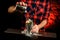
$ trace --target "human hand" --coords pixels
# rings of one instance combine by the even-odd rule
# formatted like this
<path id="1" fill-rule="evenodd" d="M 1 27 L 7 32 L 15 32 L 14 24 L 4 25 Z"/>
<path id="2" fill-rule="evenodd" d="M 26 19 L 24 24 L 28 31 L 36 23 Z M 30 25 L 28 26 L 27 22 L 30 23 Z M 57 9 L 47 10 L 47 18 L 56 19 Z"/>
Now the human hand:
<path id="1" fill-rule="evenodd" d="M 17 2 L 16 5 L 18 4 L 22 6 L 27 6 L 27 4 L 23 2 Z"/>
<path id="2" fill-rule="evenodd" d="M 20 12 L 21 13 L 26 13 L 27 11 L 26 12 L 27 6 L 27 4 L 23 2 L 17 2 L 16 5 L 16 10 Z"/>
<path id="3" fill-rule="evenodd" d="M 38 25 L 34 25 L 31 30 L 32 33 L 38 33 L 39 32 L 39 28 Z"/>

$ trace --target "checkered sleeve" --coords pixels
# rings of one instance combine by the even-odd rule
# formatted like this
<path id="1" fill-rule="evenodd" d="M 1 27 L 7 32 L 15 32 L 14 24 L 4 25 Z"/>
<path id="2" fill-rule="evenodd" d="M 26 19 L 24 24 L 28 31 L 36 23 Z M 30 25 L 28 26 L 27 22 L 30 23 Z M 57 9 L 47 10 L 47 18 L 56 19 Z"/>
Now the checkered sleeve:
<path id="1" fill-rule="evenodd" d="M 43 21 L 44 19 L 48 19 L 48 18 L 50 14 L 50 9 L 51 9 L 50 5 L 50 1 L 48 0 L 46 0 L 45 12 L 43 15 Z"/>

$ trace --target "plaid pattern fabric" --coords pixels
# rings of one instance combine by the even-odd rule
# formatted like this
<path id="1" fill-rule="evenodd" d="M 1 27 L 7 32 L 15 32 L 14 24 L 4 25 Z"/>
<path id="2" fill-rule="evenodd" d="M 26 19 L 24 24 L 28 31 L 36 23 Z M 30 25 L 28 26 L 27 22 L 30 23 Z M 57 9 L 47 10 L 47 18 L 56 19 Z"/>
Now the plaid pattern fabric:
<path id="1" fill-rule="evenodd" d="M 40 24 L 42 20 L 47 19 L 48 19 L 49 16 L 50 6 L 49 0 L 21 0 L 27 3 L 27 13 L 25 15 L 26 18 L 29 18 L 33 20 L 34 24 Z"/>

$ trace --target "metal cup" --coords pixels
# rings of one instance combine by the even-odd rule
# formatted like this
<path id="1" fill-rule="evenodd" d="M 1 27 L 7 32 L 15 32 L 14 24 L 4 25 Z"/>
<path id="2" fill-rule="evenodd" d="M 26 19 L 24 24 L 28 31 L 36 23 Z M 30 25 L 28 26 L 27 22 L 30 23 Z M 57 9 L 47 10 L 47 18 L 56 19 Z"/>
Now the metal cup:
<path id="1" fill-rule="evenodd" d="M 29 18 L 26 22 L 26 31 L 27 29 L 26 33 L 27 35 L 31 35 L 32 34 L 31 31 L 33 25 L 33 21 L 30 19 Z"/>
<path id="2" fill-rule="evenodd" d="M 16 7 L 16 11 L 21 11 L 22 13 L 26 13 L 27 12 L 26 8 L 27 10 L 27 6 L 22 6 L 19 4 L 17 4 Z"/>

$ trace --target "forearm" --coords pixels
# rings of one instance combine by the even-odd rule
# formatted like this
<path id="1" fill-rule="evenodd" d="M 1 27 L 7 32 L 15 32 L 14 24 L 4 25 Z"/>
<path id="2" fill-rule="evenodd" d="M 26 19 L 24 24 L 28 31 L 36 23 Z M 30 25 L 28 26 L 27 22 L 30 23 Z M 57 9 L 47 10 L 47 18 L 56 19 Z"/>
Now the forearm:
<path id="1" fill-rule="evenodd" d="M 47 24 L 47 19 L 43 20 L 38 26 L 40 30 L 42 28 Z"/>

